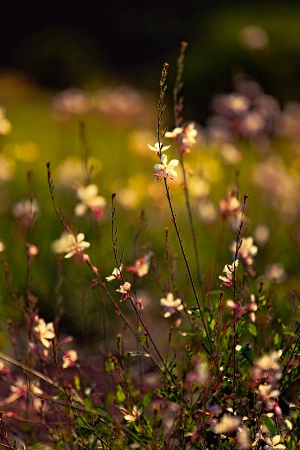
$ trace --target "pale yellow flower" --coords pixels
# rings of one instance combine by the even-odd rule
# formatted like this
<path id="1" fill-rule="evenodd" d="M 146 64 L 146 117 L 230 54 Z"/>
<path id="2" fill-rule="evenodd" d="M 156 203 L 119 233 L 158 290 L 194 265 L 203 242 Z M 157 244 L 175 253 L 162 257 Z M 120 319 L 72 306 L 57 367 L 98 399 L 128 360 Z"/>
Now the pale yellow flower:
<path id="1" fill-rule="evenodd" d="M 185 306 L 181 299 L 179 298 L 178 298 L 174 300 L 174 297 L 172 293 L 168 293 L 166 297 L 167 298 L 161 298 L 160 301 L 160 305 L 163 307 L 164 311 L 163 317 L 167 318 L 171 316 L 177 312 L 179 312 L 183 310 Z"/>
<path id="2" fill-rule="evenodd" d="M 63 368 L 73 367 L 78 358 L 77 352 L 74 350 L 68 350 L 63 356 Z"/>
<path id="3" fill-rule="evenodd" d="M 132 409 L 132 413 L 130 414 L 131 413 L 124 408 L 125 407 L 120 407 L 121 412 L 124 414 L 124 419 L 128 422 L 140 421 L 139 420 L 143 410 L 142 407 L 140 410 L 135 404 Z"/>
<path id="4" fill-rule="evenodd" d="M 240 419 L 237 417 L 228 414 L 224 414 L 221 418 L 219 422 L 214 425 L 213 428 L 214 433 L 220 434 L 227 433 L 231 433 L 236 431 L 241 423 Z"/>
<path id="5" fill-rule="evenodd" d="M 76 237 L 73 235 L 71 235 L 72 239 L 72 245 L 64 251 L 67 253 L 64 258 L 69 258 L 75 255 L 76 254 L 82 254 L 82 252 L 86 249 L 90 247 L 90 243 L 84 241 L 84 235 L 83 233 L 79 233 Z"/>
<path id="6" fill-rule="evenodd" d="M 75 206 L 75 215 L 79 216 L 83 216 L 88 210 L 91 210 L 95 216 L 101 218 L 102 216 L 102 211 L 106 204 L 106 199 L 98 194 L 98 187 L 94 184 L 89 184 L 88 186 L 84 186 L 76 182 L 75 188 L 77 192 L 77 197 L 82 201 Z"/>
<path id="7" fill-rule="evenodd" d="M 55 338 L 55 334 L 53 322 L 51 322 L 47 324 L 45 323 L 44 319 L 40 318 L 37 324 L 34 329 L 35 333 L 36 333 L 37 337 L 46 348 L 49 348 L 51 344 L 51 340 Z"/>

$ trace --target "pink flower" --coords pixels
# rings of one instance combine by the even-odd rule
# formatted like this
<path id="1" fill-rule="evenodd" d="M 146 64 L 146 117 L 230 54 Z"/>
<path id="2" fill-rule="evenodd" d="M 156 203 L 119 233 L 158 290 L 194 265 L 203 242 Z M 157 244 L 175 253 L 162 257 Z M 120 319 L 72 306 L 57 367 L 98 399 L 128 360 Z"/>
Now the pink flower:
<path id="1" fill-rule="evenodd" d="M 237 253 L 237 257 L 241 259 L 247 268 L 253 264 L 253 257 L 257 254 L 258 250 L 257 246 L 253 245 L 253 240 L 252 236 L 247 238 L 243 238 L 240 246 L 238 249 Z M 230 249 L 235 255 L 237 247 L 237 243 L 233 242 L 230 248 Z"/>
<path id="2" fill-rule="evenodd" d="M 136 260 L 133 266 L 129 266 L 125 269 L 129 272 L 133 272 L 135 276 L 140 277 L 142 277 L 146 275 L 149 271 L 152 255 L 153 257 L 153 252 L 150 251 L 140 258 Z"/>
<path id="3" fill-rule="evenodd" d="M 228 216 L 235 216 L 239 212 L 240 208 L 241 205 L 239 201 L 234 195 L 229 195 L 226 199 L 222 199 L 219 204 L 220 212 L 222 216 L 225 220 Z"/>
<path id="4" fill-rule="evenodd" d="M 175 138 L 177 141 L 179 145 L 181 155 L 182 154 L 191 152 L 190 151 L 190 149 L 192 145 L 196 143 L 197 130 L 194 127 L 194 123 L 188 123 L 190 124 L 186 124 L 183 128 L 179 127 L 175 128 L 172 132 L 167 132 L 165 133 L 165 137 L 170 138 Z"/>
<path id="5" fill-rule="evenodd" d="M 73 367 L 76 361 L 78 356 L 76 351 L 74 350 L 68 350 L 63 356 L 63 368 Z"/>
<path id="6" fill-rule="evenodd" d="M 130 297 L 130 293 L 131 283 L 127 282 L 124 283 L 124 284 L 119 287 L 119 289 L 116 289 L 116 291 L 121 293 L 122 295 L 122 299 L 120 300 L 124 301 L 128 298 Z"/>

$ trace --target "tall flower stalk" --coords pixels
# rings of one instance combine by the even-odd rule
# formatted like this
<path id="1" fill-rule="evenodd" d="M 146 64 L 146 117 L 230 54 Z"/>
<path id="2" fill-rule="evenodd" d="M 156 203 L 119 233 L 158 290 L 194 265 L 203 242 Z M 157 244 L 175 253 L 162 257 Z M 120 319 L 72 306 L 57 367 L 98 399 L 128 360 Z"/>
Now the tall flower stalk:
<path id="1" fill-rule="evenodd" d="M 191 270 L 185 250 L 183 244 L 183 242 L 177 222 L 176 215 L 173 208 L 170 192 L 167 180 L 168 177 L 163 177 L 164 184 L 167 198 L 172 218 L 172 223 L 173 223 L 180 248 L 191 285 L 193 293 L 199 312 L 203 328 L 209 344 L 209 348 L 204 347 L 206 352 L 210 353 L 213 348 L 209 330 L 204 315 L 203 308 L 200 303 L 199 298 L 192 274 Z M 157 142 L 159 143 L 159 147 L 160 151 L 156 153 L 161 157 L 161 151 L 164 147 L 162 143 L 162 140 L 167 130 L 161 131 L 162 126 L 163 114 L 165 109 L 164 98 L 167 87 L 166 82 L 168 66 L 168 63 L 164 63 L 161 78 L 159 83 L 160 91 L 158 106 L 157 136 Z"/>

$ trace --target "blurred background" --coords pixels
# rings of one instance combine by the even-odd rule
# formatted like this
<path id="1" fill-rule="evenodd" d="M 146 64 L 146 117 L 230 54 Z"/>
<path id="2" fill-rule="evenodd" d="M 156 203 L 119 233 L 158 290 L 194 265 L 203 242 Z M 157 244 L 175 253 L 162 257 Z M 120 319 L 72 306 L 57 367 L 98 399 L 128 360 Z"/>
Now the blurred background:
<path id="1" fill-rule="evenodd" d="M 90 275 L 82 268 L 51 253 L 51 242 L 59 238 L 63 228 L 54 212 L 47 183 L 46 161 L 50 161 L 55 185 L 55 199 L 75 223 L 74 228 L 83 233 L 92 244 L 89 252 L 102 277 L 110 275 L 115 263 L 112 253 L 110 200 L 112 192 L 116 192 L 119 251 L 125 253 L 124 266 L 132 265 L 135 259 L 151 249 L 164 261 L 165 227 L 171 227 L 170 239 L 179 292 L 188 285 L 185 273 L 177 260 L 178 248 L 172 229 L 162 184 L 155 181 L 153 174 L 157 156 L 146 147 L 156 142 L 158 83 L 163 62 L 170 63 L 166 101 L 165 125 L 173 129 L 172 88 L 176 74 L 176 62 L 181 40 L 188 42 L 184 75 L 184 120 L 195 121 L 198 132 L 197 144 L 187 159 L 190 183 L 206 290 L 219 289 L 221 269 L 232 260 L 229 246 L 236 232 L 226 225 L 219 213 L 219 202 L 232 192 L 250 193 L 247 209 L 247 234 L 252 236 L 259 249 L 255 265 L 254 290 L 258 288 L 261 277 L 287 284 L 280 301 L 298 297 L 289 293 L 299 283 L 300 207 L 300 148 L 299 144 L 300 108 L 300 1 L 256 0 L 249 1 L 183 0 L 51 0 L 5 0 L 0 3 L 0 259 L 7 262 L 19 296 L 26 299 L 29 283 L 43 315 L 49 322 L 55 316 L 63 318 L 65 328 L 83 334 L 98 334 L 104 311 L 99 308 L 99 291 L 90 289 Z M 78 199 L 74 183 L 95 182 L 107 202 L 99 225 L 91 215 L 74 218 L 74 209 Z M 143 298 L 148 298 L 154 322 L 161 318 L 158 302 L 170 282 L 169 262 L 161 272 L 161 284 L 155 278 L 143 279 Z M 192 255 L 192 249 L 179 176 L 171 188 L 188 252 Z M 11 287 L 0 294 L 0 319 L 16 316 L 18 310 L 11 300 Z M 24 202 L 27 197 L 35 200 L 36 217 L 29 227 L 24 219 Z M 32 266 L 28 275 L 28 242 L 38 246 L 38 254 L 29 261 Z M 142 208 L 146 210 L 148 227 L 139 223 Z M 172 145 L 170 156 L 176 158 L 176 146 Z M 82 160 L 94 169 L 88 174 Z M 186 293 L 186 304 L 193 297 Z M 136 231 L 141 225 L 143 237 Z"/>
<path id="2" fill-rule="evenodd" d="M 102 83 L 130 84 L 138 88 L 155 90 L 160 67 L 163 61 L 168 61 L 174 69 L 179 43 L 183 39 L 189 43 L 188 62 L 185 75 L 186 89 L 192 116 L 197 120 L 204 120 L 208 113 L 212 93 L 231 89 L 236 74 L 243 72 L 258 79 L 263 88 L 283 102 L 299 99 L 300 65 L 300 33 L 298 22 L 300 15 L 300 5 L 298 1 L 262 0 L 227 0 L 127 0 L 90 0 L 85 2 L 77 0 L 53 0 L 49 2 L 34 0 L 13 0 L 0 2 L 0 23 L 2 37 L 0 43 L 0 68 L 2 72 L 11 71 L 24 74 L 40 85 L 48 88 L 59 89 L 70 87 L 98 86 Z"/>

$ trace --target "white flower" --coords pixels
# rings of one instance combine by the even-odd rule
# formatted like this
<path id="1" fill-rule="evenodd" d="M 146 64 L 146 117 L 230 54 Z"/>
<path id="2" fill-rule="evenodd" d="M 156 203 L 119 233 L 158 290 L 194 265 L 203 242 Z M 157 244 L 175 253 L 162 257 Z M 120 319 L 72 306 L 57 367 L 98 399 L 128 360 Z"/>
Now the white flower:
<path id="1" fill-rule="evenodd" d="M 77 196 L 81 202 L 76 205 L 75 210 L 75 215 L 79 216 L 83 216 L 89 209 L 92 211 L 96 218 L 102 218 L 102 211 L 106 204 L 106 199 L 103 197 L 98 195 L 98 188 L 95 184 L 91 184 L 87 186 L 84 186 L 76 182 L 75 188 L 77 191 Z"/>
<path id="2" fill-rule="evenodd" d="M 74 366 L 74 364 L 77 360 L 78 356 L 76 351 L 74 350 L 68 350 L 63 356 L 63 368 L 66 368 Z"/>
<path id="3" fill-rule="evenodd" d="M 163 146 L 163 144 L 159 142 L 158 142 L 153 146 L 152 146 L 148 144 L 149 149 L 158 153 L 162 152 L 168 149 L 169 147 L 170 149 L 170 145 L 166 146 Z"/>
<path id="4" fill-rule="evenodd" d="M 266 444 L 268 444 L 263 447 L 264 450 L 281 449 L 286 449 L 286 446 L 282 444 L 280 444 L 280 435 L 276 435 L 271 439 L 270 437 L 266 437 L 265 440 Z"/>
<path id="5" fill-rule="evenodd" d="M 65 258 L 69 258 L 76 254 L 81 254 L 85 249 L 90 247 L 90 243 L 84 241 L 84 235 L 83 233 L 79 233 L 76 237 L 74 235 L 70 235 L 72 236 L 72 241 L 73 241 L 71 246 L 65 250 L 67 254 L 66 253 Z"/>
<path id="6" fill-rule="evenodd" d="M 161 298 L 160 301 L 160 305 L 164 308 L 164 312 L 163 317 L 167 318 L 179 311 L 183 310 L 185 306 L 180 298 L 178 298 L 174 300 L 174 297 L 172 293 L 168 293 L 166 297 L 167 298 Z"/>
<path id="7" fill-rule="evenodd" d="M 278 351 L 273 351 L 269 354 L 264 355 L 255 362 L 252 371 L 252 378 L 256 383 L 260 383 L 261 381 L 266 382 L 269 384 L 273 384 L 281 378 L 282 372 L 280 364 L 278 363 L 279 355 Z"/>
<path id="8" fill-rule="evenodd" d="M 241 422 L 239 418 L 228 414 L 224 414 L 221 418 L 219 422 L 214 425 L 213 428 L 214 433 L 220 434 L 227 433 L 231 433 L 237 430 Z"/>
<path id="9" fill-rule="evenodd" d="M 55 338 L 55 334 L 53 322 L 51 322 L 47 324 L 45 323 L 44 319 L 40 318 L 38 321 L 37 325 L 35 326 L 34 331 L 36 333 L 38 338 L 41 342 L 46 348 L 49 348 L 51 344 L 51 340 Z"/>
<path id="10" fill-rule="evenodd" d="M 154 175 L 159 179 L 166 178 L 173 179 L 177 177 L 177 172 L 173 169 L 178 165 L 179 161 L 175 159 L 171 160 L 167 165 L 167 157 L 166 155 L 162 155 L 161 160 L 161 164 L 154 164 L 154 169 L 158 172 Z"/>
<path id="11" fill-rule="evenodd" d="M 130 290 L 131 286 L 131 283 L 127 282 L 125 282 L 124 285 L 121 285 L 118 290 L 117 288 L 116 291 L 121 293 L 125 295 L 127 295 L 129 290 Z"/>
<path id="12" fill-rule="evenodd" d="M 34 396 L 39 396 L 43 395 L 43 391 L 39 388 L 39 380 L 37 379 L 30 382 L 21 377 L 17 377 L 14 385 L 10 386 L 11 395 L 3 401 L 4 404 L 8 404 L 13 402 L 19 399 L 27 396 L 28 393 Z M 41 399 L 34 398 L 33 402 L 35 409 L 39 409 L 41 403 Z"/>
<path id="13" fill-rule="evenodd" d="M 251 266 L 253 263 L 253 258 L 257 253 L 258 250 L 257 246 L 253 245 L 253 240 L 252 236 L 247 238 L 243 238 L 242 241 L 241 245 L 238 249 L 238 251 L 237 256 L 240 257 L 247 266 Z M 231 251 L 235 254 L 237 246 L 237 242 L 233 242 L 230 248 Z"/>
<path id="14" fill-rule="evenodd" d="M 139 421 L 142 411 L 143 411 L 142 408 L 140 410 L 135 404 L 132 409 L 132 414 L 129 413 L 124 407 L 120 407 L 121 412 L 124 414 L 124 419 L 128 422 L 130 422 Z"/>
<path id="15" fill-rule="evenodd" d="M 277 403 L 280 392 L 278 389 L 274 389 L 272 385 L 268 384 L 265 385 L 261 384 L 258 386 L 258 390 L 257 392 L 264 401 L 265 402 L 268 409 L 273 409 L 274 407 Z"/>
<path id="16" fill-rule="evenodd" d="M 165 137 L 168 138 L 176 138 L 182 133 L 183 129 L 184 128 L 179 127 L 176 127 L 172 132 L 168 132 L 168 130 L 165 134 Z"/>
<path id="17" fill-rule="evenodd" d="M 110 282 L 111 281 L 116 279 L 120 279 L 120 275 L 123 267 L 123 264 L 122 264 L 118 267 L 120 268 L 114 268 L 111 276 L 106 277 L 106 280 Z"/>
<path id="18" fill-rule="evenodd" d="M 180 153 L 183 154 L 190 151 L 191 146 L 196 143 L 197 130 L 194 127 L 194 123 L 192 123 L 185 125 L 182 129 L 181 127 L 177 127 L 171 132 L 167 132 L 165 133 L 165 137 L 169 138 L 173 138 L 177 139 L 180 147 Z"/>
<path id="19" fill-rule="evenodd" d="M 231 287 L 233 283 L 233 275 L 238 265 L 238 260 L 235 260 L 233 264 L 231 265 L 228 264 L 224 266 L 224 268 L 222 272 L 223 276 L 219 276 L 219 280 L 220 278 L 222 281 L 222 286 L 226 286 Z"/>
<path id="20" fill-rule="evenodd" d="M 54 253 L 61 254 L 66 253 L 67 249 L 71 247 L 74 242 L 74 237 L 71 233 L 63 232 L 60 237 L 59 239 L 55 240 L 51 243 L 51 249 Z"/>

